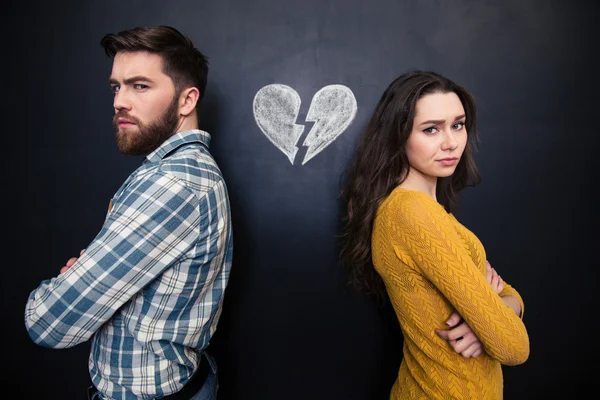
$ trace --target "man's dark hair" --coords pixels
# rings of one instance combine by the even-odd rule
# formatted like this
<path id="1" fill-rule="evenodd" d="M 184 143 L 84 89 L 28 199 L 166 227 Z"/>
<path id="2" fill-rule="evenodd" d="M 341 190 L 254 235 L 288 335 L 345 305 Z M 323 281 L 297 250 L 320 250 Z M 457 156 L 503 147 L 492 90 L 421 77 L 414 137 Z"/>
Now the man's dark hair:
<path id="1" fill-rule="evenodd" d="M 149 27 L 138 27 L 112 34 L 106 34 L 101 40 L 101 45 L 104 49 L 108 57 L 112 58 L 119 52 L 129 52 L 144 51 L 160 55 L 163 60 L 163 72 L 172 79 L 177 94 L 187 87 L 196 87 L 200 93 L 200 100 L 203 98 L 207 82 L 208 68 L 208 58 L 197 49 L 189 37 L 185 36 L 176 29 L 169 26 L 153 26 Z"/>

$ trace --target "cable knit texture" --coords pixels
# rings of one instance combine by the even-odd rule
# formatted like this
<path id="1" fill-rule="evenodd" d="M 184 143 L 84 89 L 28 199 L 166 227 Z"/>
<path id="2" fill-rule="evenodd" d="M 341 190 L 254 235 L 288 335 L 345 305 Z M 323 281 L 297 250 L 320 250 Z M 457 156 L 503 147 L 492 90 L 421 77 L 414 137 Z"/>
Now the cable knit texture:
<path id="1" fill-rule="evenodd" d="M 511 295 L 517 297 L 524 311 L 523 299 L 507 282 L 503 291 L 499 296 L 487 282 L 485 249 L 479 239 L 462 225 L 435 200 L 425 193 L 397 187 L 380 206 L 374 224 L 372 242 L 372 254 L 374 266 L 384 281 L 404 335 L 403 358 L 396 381 L 391 392 L 391 399 L 503 399 L 502 365 L 516 365 L 525 362 L 529 355 L 529 338 L 521 317 L 517 316 L 511 308 L 505 305 L 500 296 Z M 448 342 L 437 335 L 435 329 L 448 329 L 445 323 L 454 310 L 460 314 L 484 345 L 485 352 L 475 358 L 466 358 L 455 352 Z"/>

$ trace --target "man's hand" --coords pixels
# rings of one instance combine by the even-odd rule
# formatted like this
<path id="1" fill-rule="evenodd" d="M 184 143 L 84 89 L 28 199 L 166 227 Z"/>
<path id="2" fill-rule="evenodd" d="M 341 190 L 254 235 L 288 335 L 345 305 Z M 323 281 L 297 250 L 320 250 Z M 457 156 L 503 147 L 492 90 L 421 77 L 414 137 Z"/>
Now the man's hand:
<path id="1" fill-rule="evenodd" d="M 60 274 L 61 274 L 67 271 L 78 259 L 77 257 L 71 257 L 66 263 L 60 270 Z M 84 253 L 85 249 L 82 249 L 80 252 L 80 256 Z"/>
<path id="2" fill-rule="evenodd" d="M 483 345 L 467 323 L 463 321 L 461 317 L 458 313 L 454 312 L 450 317 L 446 323 L 451 329 L 447 331 L 438 329 L 436 329 L 436 332 L 439 336 L 448 341 L 455 351 L 466 358 L 479 356 L 483 351 Z"/>

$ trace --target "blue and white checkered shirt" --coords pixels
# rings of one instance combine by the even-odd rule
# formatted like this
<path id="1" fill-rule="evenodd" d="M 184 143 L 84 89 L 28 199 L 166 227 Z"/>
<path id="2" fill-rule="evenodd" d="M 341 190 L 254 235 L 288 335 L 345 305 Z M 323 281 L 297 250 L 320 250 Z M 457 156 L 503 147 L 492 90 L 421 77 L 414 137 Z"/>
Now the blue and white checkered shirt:
<path id="1" fill-rule="evenodd" d="M 92 338 L 89 368 L 93 383 L 105 395 L 115 399 L 149 399 L 178 392 L 193 374 L 200 360 L 200 356 L 215 331 L 222 308 L 223 297 L 230 273 L 233 243 L 227 189 L 220 170 L 208 150 L 210 134 L 199 130 L 176 133 L 147 157 L 139 168 L 131 174 L 114 196 L 103 227 L 78 260 L 67 272 L 44 282 L 30 294 L 25 310 L 25 325 L 33 341 L 42 346 L 54 348 L 69 348 Z"/>

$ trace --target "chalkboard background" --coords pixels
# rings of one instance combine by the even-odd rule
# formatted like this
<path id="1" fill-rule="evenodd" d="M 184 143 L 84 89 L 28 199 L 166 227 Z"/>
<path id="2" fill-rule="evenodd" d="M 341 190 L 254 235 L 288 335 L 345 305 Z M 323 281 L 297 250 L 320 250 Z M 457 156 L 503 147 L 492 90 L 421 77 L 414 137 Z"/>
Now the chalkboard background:
<path id="1" fill-rule="evenodd" d="M 107 81 L 111 66 L 98 43 L 104 34 L 143 25 L 172 25 L 188 35 L 210 59 L 209 82 L 199 125 L 213 135 L 212 150 L 229 185 L 235 236 L 234 263 L 222 318 L 209 349 L 220 365 L 221 399 L 384 399 L 395 378 L 401 358 L 402 337 L 390 307 L 377 307 L 371 300 L 347 289 L 338 263 L 339 183 L 359 137 L 384 89 L 397 75 L 414 68 L 435 70 L 465 86 L 474 94 L 479 108 L 480 147 L 476 157 L 484 179 L 478 188 L 465 190 L 458 218 L 482 239 L 492 265 L 519 290 L 525 301 L 525 322 L 531 338 L 531 358 L 521 366 L 505 368 L 505 399 L 574 398 L 592 385 L 590 367 L 597 358 L 597 335 L 591 324 L 597 319 L 598 213 L 592 208 L 600 134 L 598 123 L 597 2 L 530 0 L 448 1 L 274 0 L 49 2 L 34 0 L 3 6 L 3 97 L 5 261 L 2 282 L 3 390 L 16 389 L 15 398 L 82 399 L 89 380 L 87 369 L 88 343 L 64 350 L 45 349 L 32 343 L 24 330 L 23 315 L 27 295 L 43 280 L 57 275 L 64 262 L 85 247 L 101 227 L 109 198 L 142 159 L 119 154 L 111 127 L 112 101 Z M 258 127 L 253 114 L 253 98 L 263 86 L 280 83 L 295 89 L 302 101 L 296 124 L 306 125 L 294 164 L 272 144 Z M 355 120 L 334 142 L 305 164 L 301 163 L 308 148 L 300 146 L 315 122 L 305 121 L 313 95 L 320 89 L 332 84 L 346 85 L 354 94 L 358 105 Z"/>

